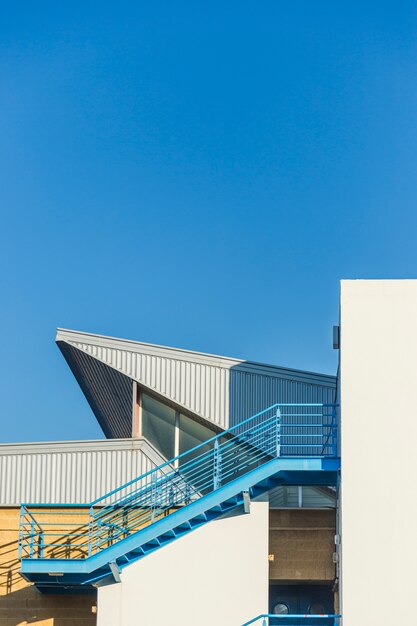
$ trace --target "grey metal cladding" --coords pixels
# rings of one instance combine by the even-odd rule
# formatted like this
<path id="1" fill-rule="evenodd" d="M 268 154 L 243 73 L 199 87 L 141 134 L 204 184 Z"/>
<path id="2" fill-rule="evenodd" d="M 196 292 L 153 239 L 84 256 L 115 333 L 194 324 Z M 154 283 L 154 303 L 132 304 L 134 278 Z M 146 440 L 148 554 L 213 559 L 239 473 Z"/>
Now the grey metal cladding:
<path id="1" fill-rule="evenodd" d="M 111 440 L 97 441 L 36 443 L 22 444 L 0 444 L 0 506 L 17 506 L 23 503 L 72 503 L 87 504 L 117 487 L 149 471 L 164 461 L 163 457 L 145 440 Z"/>
<path id="2" fill-rule="evenodd" d="M 191 412 L 224 428 L 228 427 L 229 399 L 229 368 L 218 366 L 219 357 L 213 357 L 210 362 L 193 358 L 193 353 L 184 351 L 90 335 L 58 330 L 57 342 L 88 399 L 106 434 L 114 431 L 116 415 L 119 420 L 123 417 L 117 408 L 112 415 L 107 413 L 107 422 L 104 426 L 103 411 L 98 411 L 96 384 L 93 378 L 84 372 L 84 365 L 89 364 L 79 356 L 84 354 L 114 370 L 120 372 L 128 379 L 135 380 L 145 387 L 187 409 Z M 131 393 L 129 412 L 131 416 Z M 124 403 L 127 411 L 127 399 Z"/>
<path id="3" fill-rule="evenodd" d="M 119 436 L 126 436 L 128 419 L 131 413 L 131 396 L 127 397 L 127 386 L 118 381 L 116 386 L 123 406 L 115 406 L 105 388 L 96 381 L 95 374 L 104 376 L 104 370 L 99 367 L 94 371 L 92 361 L 103 364 L 109 369 L 116 371 L 129 380 L 134 380 L 194 414 L 219 426 L 225 428 L 277 402 L 332 402 L 336 383 L 336 377 L 196 352 L 62 329 L 58 329 L 57 342 L 80 383 L 106 434 L 120 432 Z M 115 381 L 109 373 L 111 383 L 116 385 Z"/>
<path id="4" fill-rule="evenodd" d="M 64 342 L 57 343 L 82 390 L 105 435 L 110 438 L 127 438 L 131 436 L 132 409 L 132 380 L 114 368 L 108 367 L 100 361 Z"/>
<path id="5" fill-rule="evenodd" d="M 294 486 L 279 486 L 269 491 L 269 507 L 278 509 L 283 508 L 300 508 L 299 496 L 300 496 L 299 490 L 301 490 L 302 508 L 336 508 L 336 492 L 325 487 L 307 486 L 302 487 Z"/>
<path id="6" fill-rule="evenodd" d="M 262 374 L 247 371 L 242 367 L 237 367 L 230 370 L 230 424 L 232 425 L 255 414 L 263 409 L 276 403 L 334 403 L 335 383 L 329 385 L 306 382 L 301 380 L 282 376 Z"/>

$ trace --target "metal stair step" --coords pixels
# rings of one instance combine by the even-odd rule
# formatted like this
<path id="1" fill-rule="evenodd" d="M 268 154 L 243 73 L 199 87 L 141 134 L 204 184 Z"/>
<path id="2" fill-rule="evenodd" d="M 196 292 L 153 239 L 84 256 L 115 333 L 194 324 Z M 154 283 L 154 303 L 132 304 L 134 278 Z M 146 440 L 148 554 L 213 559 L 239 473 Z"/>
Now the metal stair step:
<path id="1" fill-rule="evenodd" d="M 315 454 L 297 458 L 285 453 L 290 447 L 280 438 L 281 449 L 274 444 L 282 426 L 278 407 L 291 405 L 273 405 L 214 437 L 209 450 L 202 448 L 200 453 L 179 466 L 171 460 L 129 482 L 91 504 L 88 544 L 95 551 L 91 556 L 94 561 L 81 566 L 69 557 L 63 560 L 63 571 L 74 573 L 75 577 L 58 581 L 74 586 L 88 585 L 108 575 L 108 563 L 115 563 L 122 568 L 181 536 L 239 507 L 241 512 L 244 503 L 263 494 L 268 490 L 282 484 L 297 484 L 304 478 L 306 484 L 335 484 L 341 461 L 335 454 Z M 36 561 L 38 557 L 38 525 L 33 531 L 33 515 L 30 508 L 24 505 L 21 514 L 21 535 L 20 546 L 23 574 L 40 586 L 45 584 L 38 576 Z M 329 405 L 313 405 L 312 415 L 330 412 Z M 116 504 L 103 504 L 105 497 L 117 494 Z M 69 546 L 71 533 L 65 533 L 61 541 Z M 305 405 L 300 405 L 299 417 L 305 417 Z M 301 426 L 296 422 L 284 425 L 287 429 Z M 297 419 L 298 413 L 294 408 L 292 417 Z M 290 430 L 286 437 L 295 437 Z M 336 417 L 335 406 L 330 413 Z M 126 487 L 130 493 L 124 495 Z M 56 567 L 51 561 L 51 568 Z"/>
<path id="2" fill-rule="evenodd" d="M 189 520 L 189 521 L 192 527 L 194 527 L 200 525 L 201 525 L 207 522 L 207 516 L 204 514 L 200 514 Z"/>
<path id="3" fill-rule="evenodd" d="M 160 543 L 158 539 L 153 539 L 146 543 L 141 547 L 143 551 L 147 553 L 155 549 L 159 548 L 161 544 Z"/>
<path id="4" fill-rule="evenodd" d="M 159 536 L 158 539 L 161 544 L 164 543 L 168 542 L 177 537 L 176 532 L 175 534 L 174 530 L 169 530 L 171 531 L 168 531 Z"/>
<path id="5" fill-rule="evenodd" d="M 182 523 L 176 527 L 176 531 L 181 533 L 186 532 L 188 532 L 192 527 L 188 520 L 187 521 Z"/>
<path id="6" fill-rule="evenodd" d="M 222 505 L 223 506 L 223 510 L 229 510 L 232 508 L 236 507 L 239 503 L 237 497 L 230 499 L 223 502 Z"/>

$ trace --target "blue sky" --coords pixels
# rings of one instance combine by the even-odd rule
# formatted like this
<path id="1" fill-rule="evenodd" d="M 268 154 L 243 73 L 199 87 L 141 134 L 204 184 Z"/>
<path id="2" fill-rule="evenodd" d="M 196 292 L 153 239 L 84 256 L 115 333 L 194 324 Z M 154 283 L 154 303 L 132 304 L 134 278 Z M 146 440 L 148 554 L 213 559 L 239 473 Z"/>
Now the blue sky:
<path id="1" fill-rule="evenodd" d="M 417 189 L 417 4 L 410 2 L 339 2 L 286 0 L 202 2 L 5 2 L 0 10 L 0 270 L 2 347 L 0 365 L 2 441 L 78 439 L 102 437 L 97 423 L 53 340 L 58 326 L 332 373 L 336 370 L 336 355 L 331 348 L 331 326 L 337 322 L 340 278 L 416 277 Z"/>

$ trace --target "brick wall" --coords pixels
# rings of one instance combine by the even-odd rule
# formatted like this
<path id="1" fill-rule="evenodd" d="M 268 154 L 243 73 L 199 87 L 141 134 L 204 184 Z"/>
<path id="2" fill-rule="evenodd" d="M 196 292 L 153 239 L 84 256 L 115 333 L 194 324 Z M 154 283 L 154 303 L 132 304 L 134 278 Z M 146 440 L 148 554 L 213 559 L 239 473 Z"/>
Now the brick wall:
<path id="1" fill-rule="evenodd" d="M 26 582 L 19 574 L 20 565 L 17 554 L 17 545 L 19 512 L 18 508 L 0 508 L 0 626 L 25 626 L 32 623 L 38 626 L 96 626 L 96 600 L 94 596 L 60 595 L 47 595 L 39 593 L 34 586 Z M 269 553 L 274 555 L 274 561 L 270 563 L 270 579 L 277 581 L 331 581 L 334 577 L 334 567 L 332 556 L 334 550 L 335 512 L 331 510 L 270 510 Z"/>
<path id="2" fill-rule="evenodd" d="M 275 510 L 270 510 L 269 553 L 274 556 L 274 560 L 270 562 L 270 580 L 285 581 L 330 581 L 334 579 L 335 568 L 332 557 L 334 551 L 335 517 L 335 510 L 323 510 L 283 509 Z"/>
<path id="3" fill-rule="evenodd" d="M 33 585 L 26 582 L 19 574 L 20 564 L 18 558 L 17 546 L 19 513 L 18 508 L 0 508 L 0 626 L 26 626 L 26 624 L 36 624 L 36 626 L 96 626 L 96 598 L 92 595 L 78 595 L 64 594 L 56 595 L 39 593 Z"/>

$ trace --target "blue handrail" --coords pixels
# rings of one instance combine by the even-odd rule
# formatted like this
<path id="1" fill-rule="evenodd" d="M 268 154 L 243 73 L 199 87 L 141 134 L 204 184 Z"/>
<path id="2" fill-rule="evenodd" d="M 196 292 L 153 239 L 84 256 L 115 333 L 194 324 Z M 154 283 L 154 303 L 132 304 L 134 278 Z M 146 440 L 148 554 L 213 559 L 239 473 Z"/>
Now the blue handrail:
<path id="1" fill-rule="evenodd" d="M 275 404 L 242 422 L 100 497 L 86 507 L 78 505 L 65 505 L 60 522 L 56 522 L 55 513 L 51 513 L 51 504 L 22 505 L 19 532 L 20 558 L 87 558 L 140 530 L 174 511 L 206 495 L 264 463 L 278 457 L 337 457 L 337 438 L 336 405 L 328 404 Z"/>

